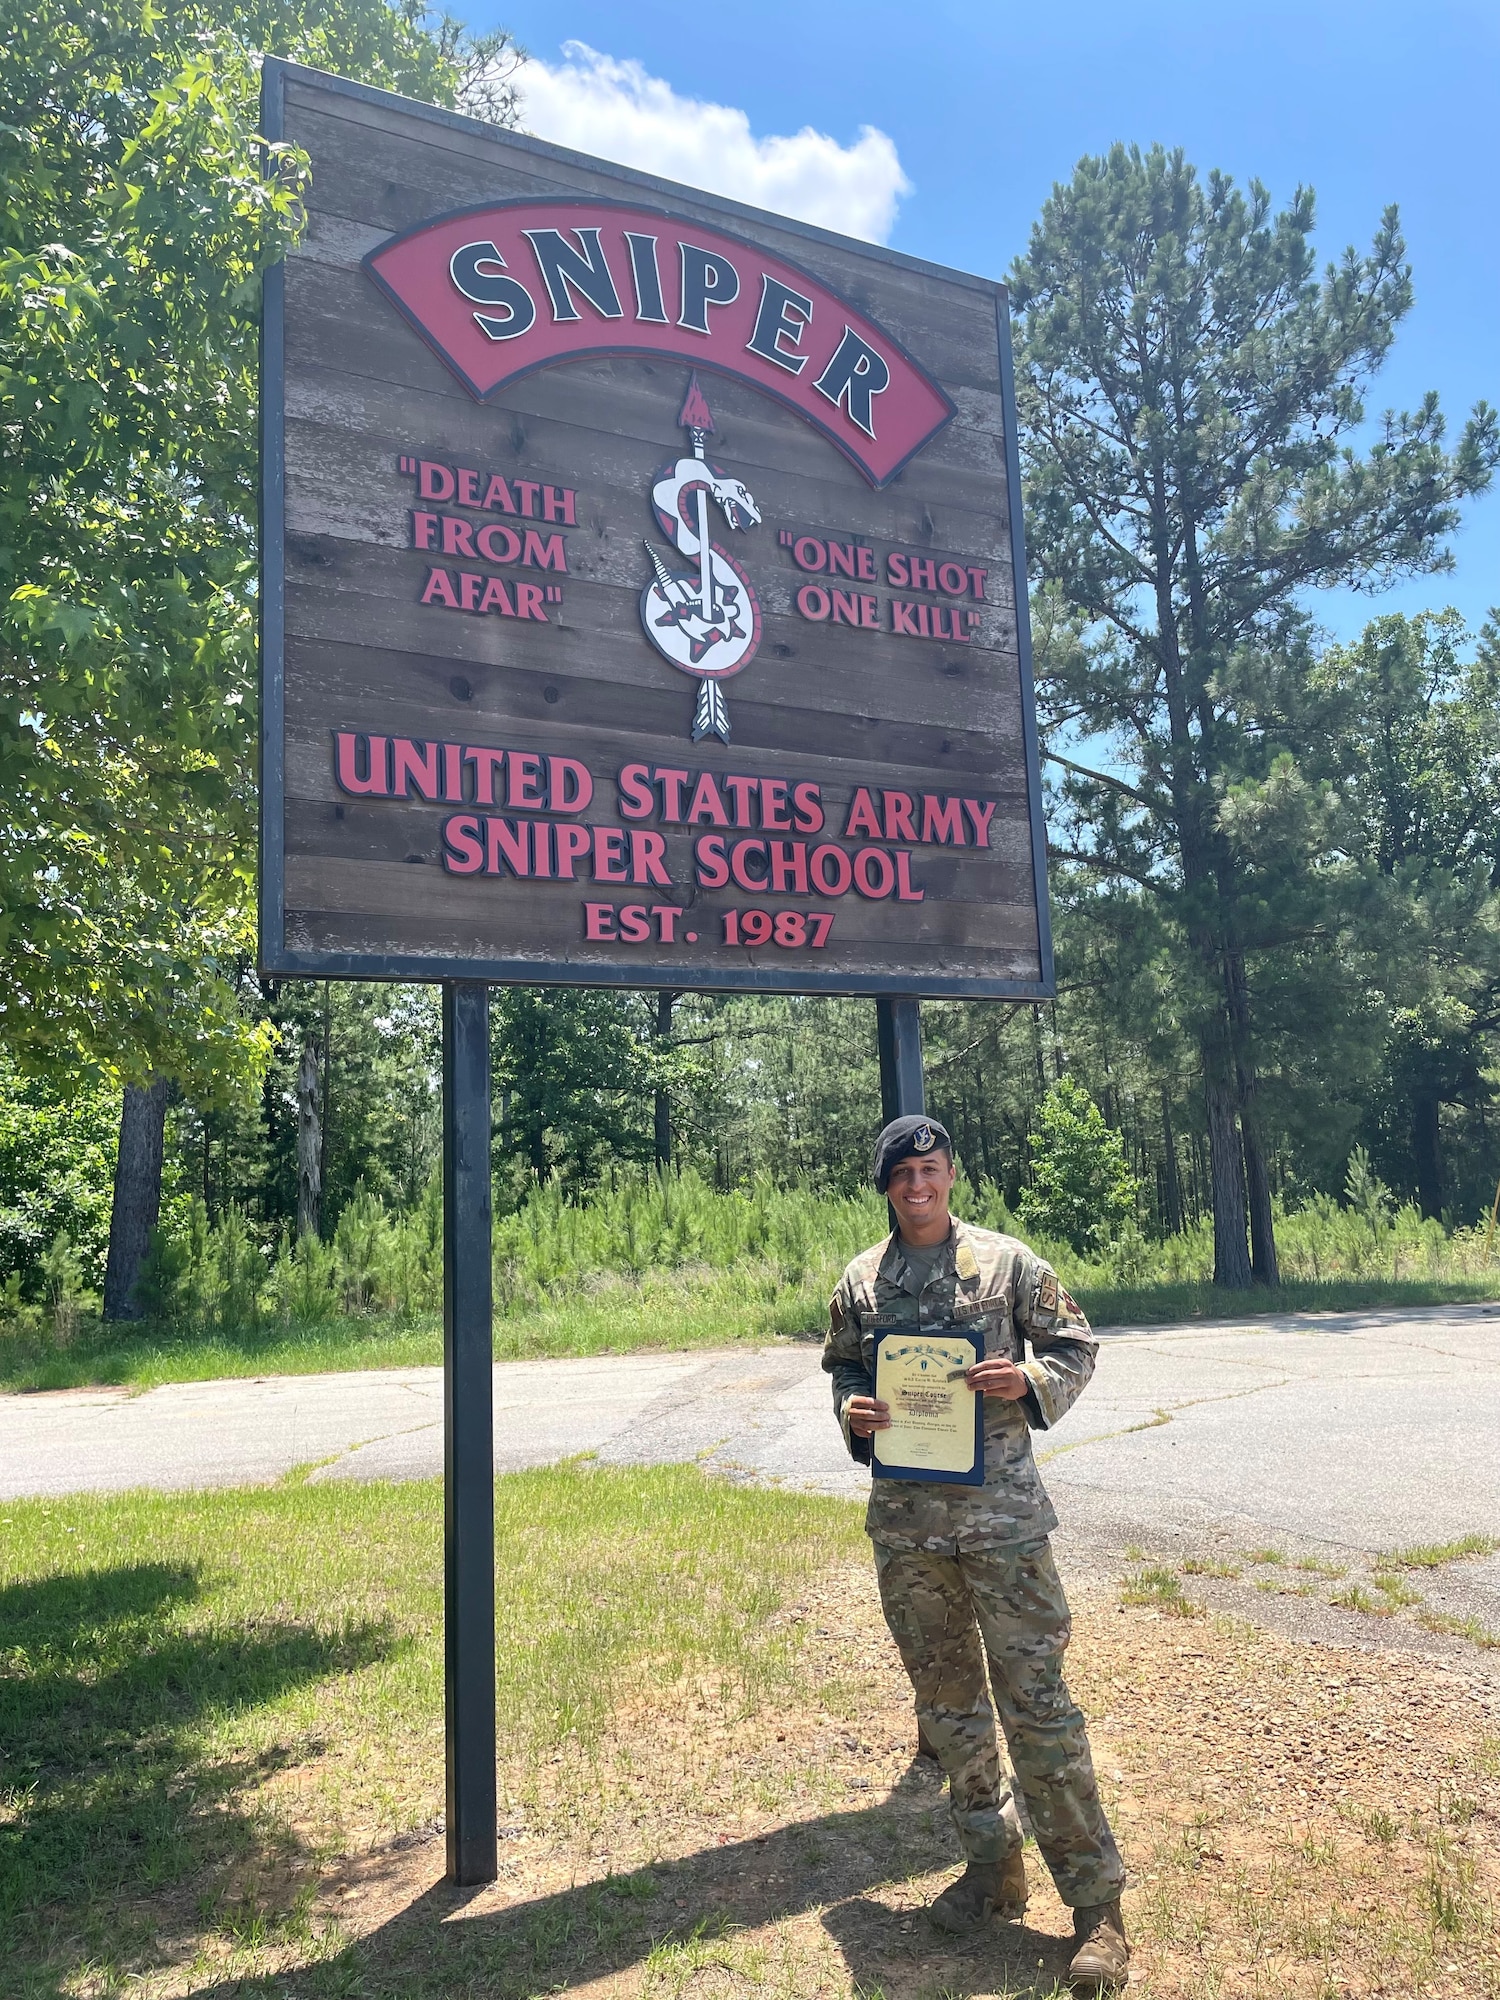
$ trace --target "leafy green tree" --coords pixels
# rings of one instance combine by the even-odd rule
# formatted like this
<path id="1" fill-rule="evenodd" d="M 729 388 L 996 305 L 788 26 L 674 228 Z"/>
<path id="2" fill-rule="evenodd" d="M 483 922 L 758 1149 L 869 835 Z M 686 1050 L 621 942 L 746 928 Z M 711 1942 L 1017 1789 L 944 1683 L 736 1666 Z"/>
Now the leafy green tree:
<path id="1" fill-rule="evenodd" d="M 1037 1125 L 1030 1138 L 1032 1181 L 1019 1198 L 1022 1224 L 1066 1240 L 1079 1254 L 1094 1251 L 1113 1241 L 1136 1211 L 1137 1185 L 1127 1166 L 1120 1135 L 1106 1124 L 1098 1107 L 1074 1079 L 1065 1075 L 1050 1088 L 1040 1107 Z"/>
<path id="2" fill-rule="evenodd" d="M 305 161 L 257 141 L 259 51 L 283 54 L 449 104 L 467 85 L 513 123 L 504 36 L 471 43 L 455 22 L 383 0 L 207 0 L 160 10 L 123 0 L 43 0 L 16 13 L 0 46 L 0 341 L 0 905 L 0 1038 L 22 1062 L 186 1074 L 260 1055 L 235 1002 L 236 963 L 249 954 L 253 833 L 258 277 L 295 240 Z"/>
<path id="3" fill-rule="evenodd" d="M 208 0 L 162 9 L 119 0 L 43 0 L 7 20 L 0 70 L 0 528 L 0 1041 L 27 1067 L 125 1076 L 123 1161 L 158 1159 L 164 1092 L 147 1078 L 211 1079 L 254 1070 L 265 1045 L 236 1003 L 252 941 L 257 331 L 260 275 L 296 238 L 306 160 L 257 139 L 259 52 L 279 52 L 444 103 L 471 85 L 496 116 L 515 117 L 503 35 L 469 43 L 456 23 L 379 0 L 284 0 L 284 4 Z M 151 1186 L 135 1185 L 116 1206 L 125 1276 L 137 1266 L 156 1207 Z"/>
<path id="4" fill-rule="evenodd" d="M 17 1275 L 28 1292 L 37 1294 L 41 1262 L 58 1236 L 65 1233 L 79 1259 L 87 1284 L 97 1288 L 103 1274 L 118 1115 L 118 1093 L 104 1086 L 60 1086 L 47 1078 L 22 1075 L 0 1051 L 0 1284 Z"/>
<path id="5" fill-rule="evenodd" d="M 1267 723 L 1294 714 L 1305 651 L 1301 595 L 1332 584 L 1368 588 L 1449 563 L 1444 546 L 1461 500 L 1487 486 L 1500 453 L 1495 415 L 1479 405 L 1450 452 L 1436 398 L 1383 421 L 1364 450 L 1365 394 L 1411 304 L 1412 286 L 1395 210 L 1387 210 L 1367 256 L 1351 250 L 1317 280 L 1312 247 L 1314 196 L 1302 188 L 1279 214 L 1258 182 L 1242 192 L 1218 172 L 1202 183 L 1181 154 L 1116 147 L 1055 188 L 1011 277 L 1019 317 L 1018 386 L 1031 536 L 1037 577 L 1061 607 L 1041 677 L 1053 761 L 1062 772 L 1063 852 L 1107 881 L 1132 882 L 1170 914 L 1196 978 L 1191 1004 L 1211 1168 L 1217 1282 L 1234 1286 L 1276 1278 L 1270 1183 L 1259 1111 L 1252 961 L 1260 941 L 1242 889 L 1241 846 L 1223 808 L 1235 783 L 1265 784 L 1278 746 L 1295 755 L 1296 738 L 1267 739 Z M 1079 737 L 1100 739 L 1104 754 L 1087 765 L 1068 750 Z"/>
<path id="6" fill-rule="evenodd" d="M 492 989 L 492 1073 L 498 1113 L 495 1130 L 496 1166 L 513 1178 L 517 1195 L 526 1185 L 525 1176 L 548 1177 L 554 1173 L 577 1186 L 589 1182 L 612 1160 L 648 1161 L 654 1154 L 653 1114 L 656 1071 L 647 1040 L 637 1029 L 638 997 L 586 989 L 503 987 Z"/>
<path id="7" fill-rule="evenodd" d="M 781 1184 L 797 1182 L 849 1191 L 868 1184 L 872 1142 L 881 1122 L 875 1011 L 872 1001 L 746 995 L 706 1003 L 700 1032 L 708 1037 L 719 1085 L 710 1129 L 705 1129 L 703 1161 L 722 1187 L 765 1173 Z"/>
<path id="8" fill-rule="evenodd" d="M 1438 616 L 1377 618 L 1353 645 L 1329 649 L 1318 664 L 1317 678 L 1340 706 L 1339 727 L 1324 739 L 1321 756 L 1344 801 L 1338 839 L 1355 881 L 1345 893 L 1385 1006 L 1385 1041 L 1368 1103 L 1367 1135 L 1393 1184 L 1415 1193 L 1425 1215 L 1441 1216 L 1453 1196 L 1471 1210 L 1493 1186 L 1493 1147 L 1466 1147 L 1451 1114 L 1465 1115 L 1477 1137 L 1494 1096 L 1494 1037 L 1500 1026 L 1500 628 L 1489 624 L 1472 650 L 1462 619 L 1449 611 Z M 1454 1141 L 1474 1155 L 1469 1171 L 1454 1175 L 1447 1157 Z"/>

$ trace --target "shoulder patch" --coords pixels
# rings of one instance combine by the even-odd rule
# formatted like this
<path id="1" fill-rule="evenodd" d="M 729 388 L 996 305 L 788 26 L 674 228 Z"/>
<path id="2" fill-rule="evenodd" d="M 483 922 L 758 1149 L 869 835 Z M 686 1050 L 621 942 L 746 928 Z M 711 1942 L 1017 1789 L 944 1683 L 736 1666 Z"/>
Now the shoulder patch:
<path id="1" fill-rule="evenodd" d="M 955 1267 L 958 1278 L 965 1280 L 979 1276 L 979 1265 L 972 1248 L 966 1241 L 958 1246 L 955 1258 Z"/>
<path id="2" fill-rule="evenodd" d="M 1044 1268 L 1039 1277 L 1037 1297 L 1037 1307 L 1038 1311 L 1055 1312 L 1058 1306 L 1059 1294 L 1059 1283 L 1055 1273 L 1049 1269 Z"/>
<path id="3" fill-rule="evenodd" d="M 1072 1296 L 1066 1289 L 1059 1286 L 1058 1295 L 1061 1304 L 1068 1314 L 1076 1318 L 1082 1318 L 1083 1314 Z"/>
<path id="4" fill-rule="evenodd" d="M 830 1301 L 829 1310 L 830 1320 L 833 1331 L 837 1333 L 842 1330 L 846 1317 L 841 1302 L 836 1294 Z"/>

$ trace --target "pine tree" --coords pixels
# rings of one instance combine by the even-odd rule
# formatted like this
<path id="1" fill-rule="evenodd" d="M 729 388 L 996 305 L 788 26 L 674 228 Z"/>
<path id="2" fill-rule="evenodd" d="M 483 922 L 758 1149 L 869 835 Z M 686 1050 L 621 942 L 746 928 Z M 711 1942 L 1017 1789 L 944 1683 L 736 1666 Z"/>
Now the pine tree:
<path id="1" fill-rule="evenodd" d="M 1181 154 L 1116 147 L 1055 188 L 1011 277 L 1019 321 L 1017 381 L 1035 575 L 1062 610 L 1039 666 L 1046 719 L 1072 820 L 1063 851 L 1105 881 L 1129 881 L 1168 910 L 1193 969 L 1192 1003 L 1210 1156 L 1217 1282 L 1234 1287 L 1276 1278 L 1270 1182 L 1261 1125 L 1250 955 L 1257 941 L 1239 844 L 1224 805 L 1237 781 L 1267 782 L 1266 713 L 1291 718 L 1305 628 L 1298 594 L 1335 584 L 1367 587 L 1447 565 L 1444 543 L 1462 499 L 1487 486 L 1500 453 L 1495 414 L 1479 405 L 1450 452 L 1435 395 L 1413 413 L 1387 416 L 1363 451 L 1364 395 L 1412 301 L 1411 279 L 1395 209 L 1386 210 L 1368 256 L 1350 250 L 1318 280 L 1313 269 L 1313 193 L 1302 188 L 1279 214 L 1258 182 L 1243 193 L 1218 172 L 1203 184 Z M 1064 752 L 1079 734 L 1104 739 L 1104 755 L 1087 765 Z"/>

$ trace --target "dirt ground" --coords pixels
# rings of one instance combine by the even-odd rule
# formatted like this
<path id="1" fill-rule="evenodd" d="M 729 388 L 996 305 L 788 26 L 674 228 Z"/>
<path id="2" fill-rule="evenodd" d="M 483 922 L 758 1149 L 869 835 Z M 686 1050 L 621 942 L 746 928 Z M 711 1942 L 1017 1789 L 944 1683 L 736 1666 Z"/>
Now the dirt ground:
<path id="1" fill-rule="evenodd" d="M 851 2000 L 925 2000 L 1054 1994 L 1066 1970 L 1071 1927 L 1033 1848 L 1028 1848 L 1032 1903 L 1023 1925 L 994 1926 L 956 1948 L 931 1930 L 921 1911 L 958 1859 L 937 1767 L 916 1757 L 909 1697 L 865 1567 L 850 1566 L 786 1611 L 805 1630 L 806 1697 L 737 1717 L 707 1688 L 660 1689 L 586 1762 L 566 1758 L 504 1790 L 501 1880 L 481 1892 L 448 1889 L 438 1826 L 324 1872 L 311 1913 L 315 1960 L 291 1951 L 265 1993 L 515 1996 L 562 1992 L 586 2000 L 751 1994 Z M 1090 1716 L 1100 1785 L 1131 1871 L 1125 1909 L 1135 1945 L 1131 1993 L 1166 2000 L 1345 2000 L 1345 1996 L 1499 1996 L 1500 1718 L 1494 1680 L 1413 1658 L 1297 1642 L 1225 1617 L 1123 1605 L 1103 1593 L 1078 1615 L 1069 1678 Z"/>

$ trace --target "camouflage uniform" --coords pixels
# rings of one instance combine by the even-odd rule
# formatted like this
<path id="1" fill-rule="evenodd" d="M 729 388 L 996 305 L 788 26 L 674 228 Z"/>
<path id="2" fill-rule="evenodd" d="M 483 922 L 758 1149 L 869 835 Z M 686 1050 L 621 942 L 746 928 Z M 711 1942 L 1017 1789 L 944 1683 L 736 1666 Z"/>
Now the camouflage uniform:
<path id="1" fill-rule="evenodd" d="M 885 1614 L 915 1691 L 919 1720 L 948 1777 L 954 1822 L 968 1862 L 995 1863 L 1022 1838 L 1008 1774 L 1002 1774 L 984 1662 L 1031 1825 L 1063 1901 L 1073 1907 L 1110 1903 L 1122 1893 L 1124 1869 L 1098 1797 L 1084 1720 L 1063 1681 L 1061 1666 L 1071 1620 L 1046 1536 L 1058 1523 L 1031 1456 L 1030 1429 L 1046 1429 L 1065 1413 L 1092 1377 L 1097 1346 L 1085 1318 L 1048 1265 L 1018 1241 L 955 1220 L 924 1284 L 905 1257 L 897 1234 L 852 1260 L 833 1297 L 822 1365 L 832 1376 L 834 1403 L 853 1457 L 869 1463 L 871 1442 L 851 1435 L 846 1412 L 850 1397 L 873 1394 L 874 1344 L 888 1329 L 961 1325 L 979 1341 L 983 1354 L 1017 1361 L 1031 1385 L 1020 1401 L 984 1398 L 985 1481 L 979 1486 L 876 1479 L 866 1514 Z"/>

